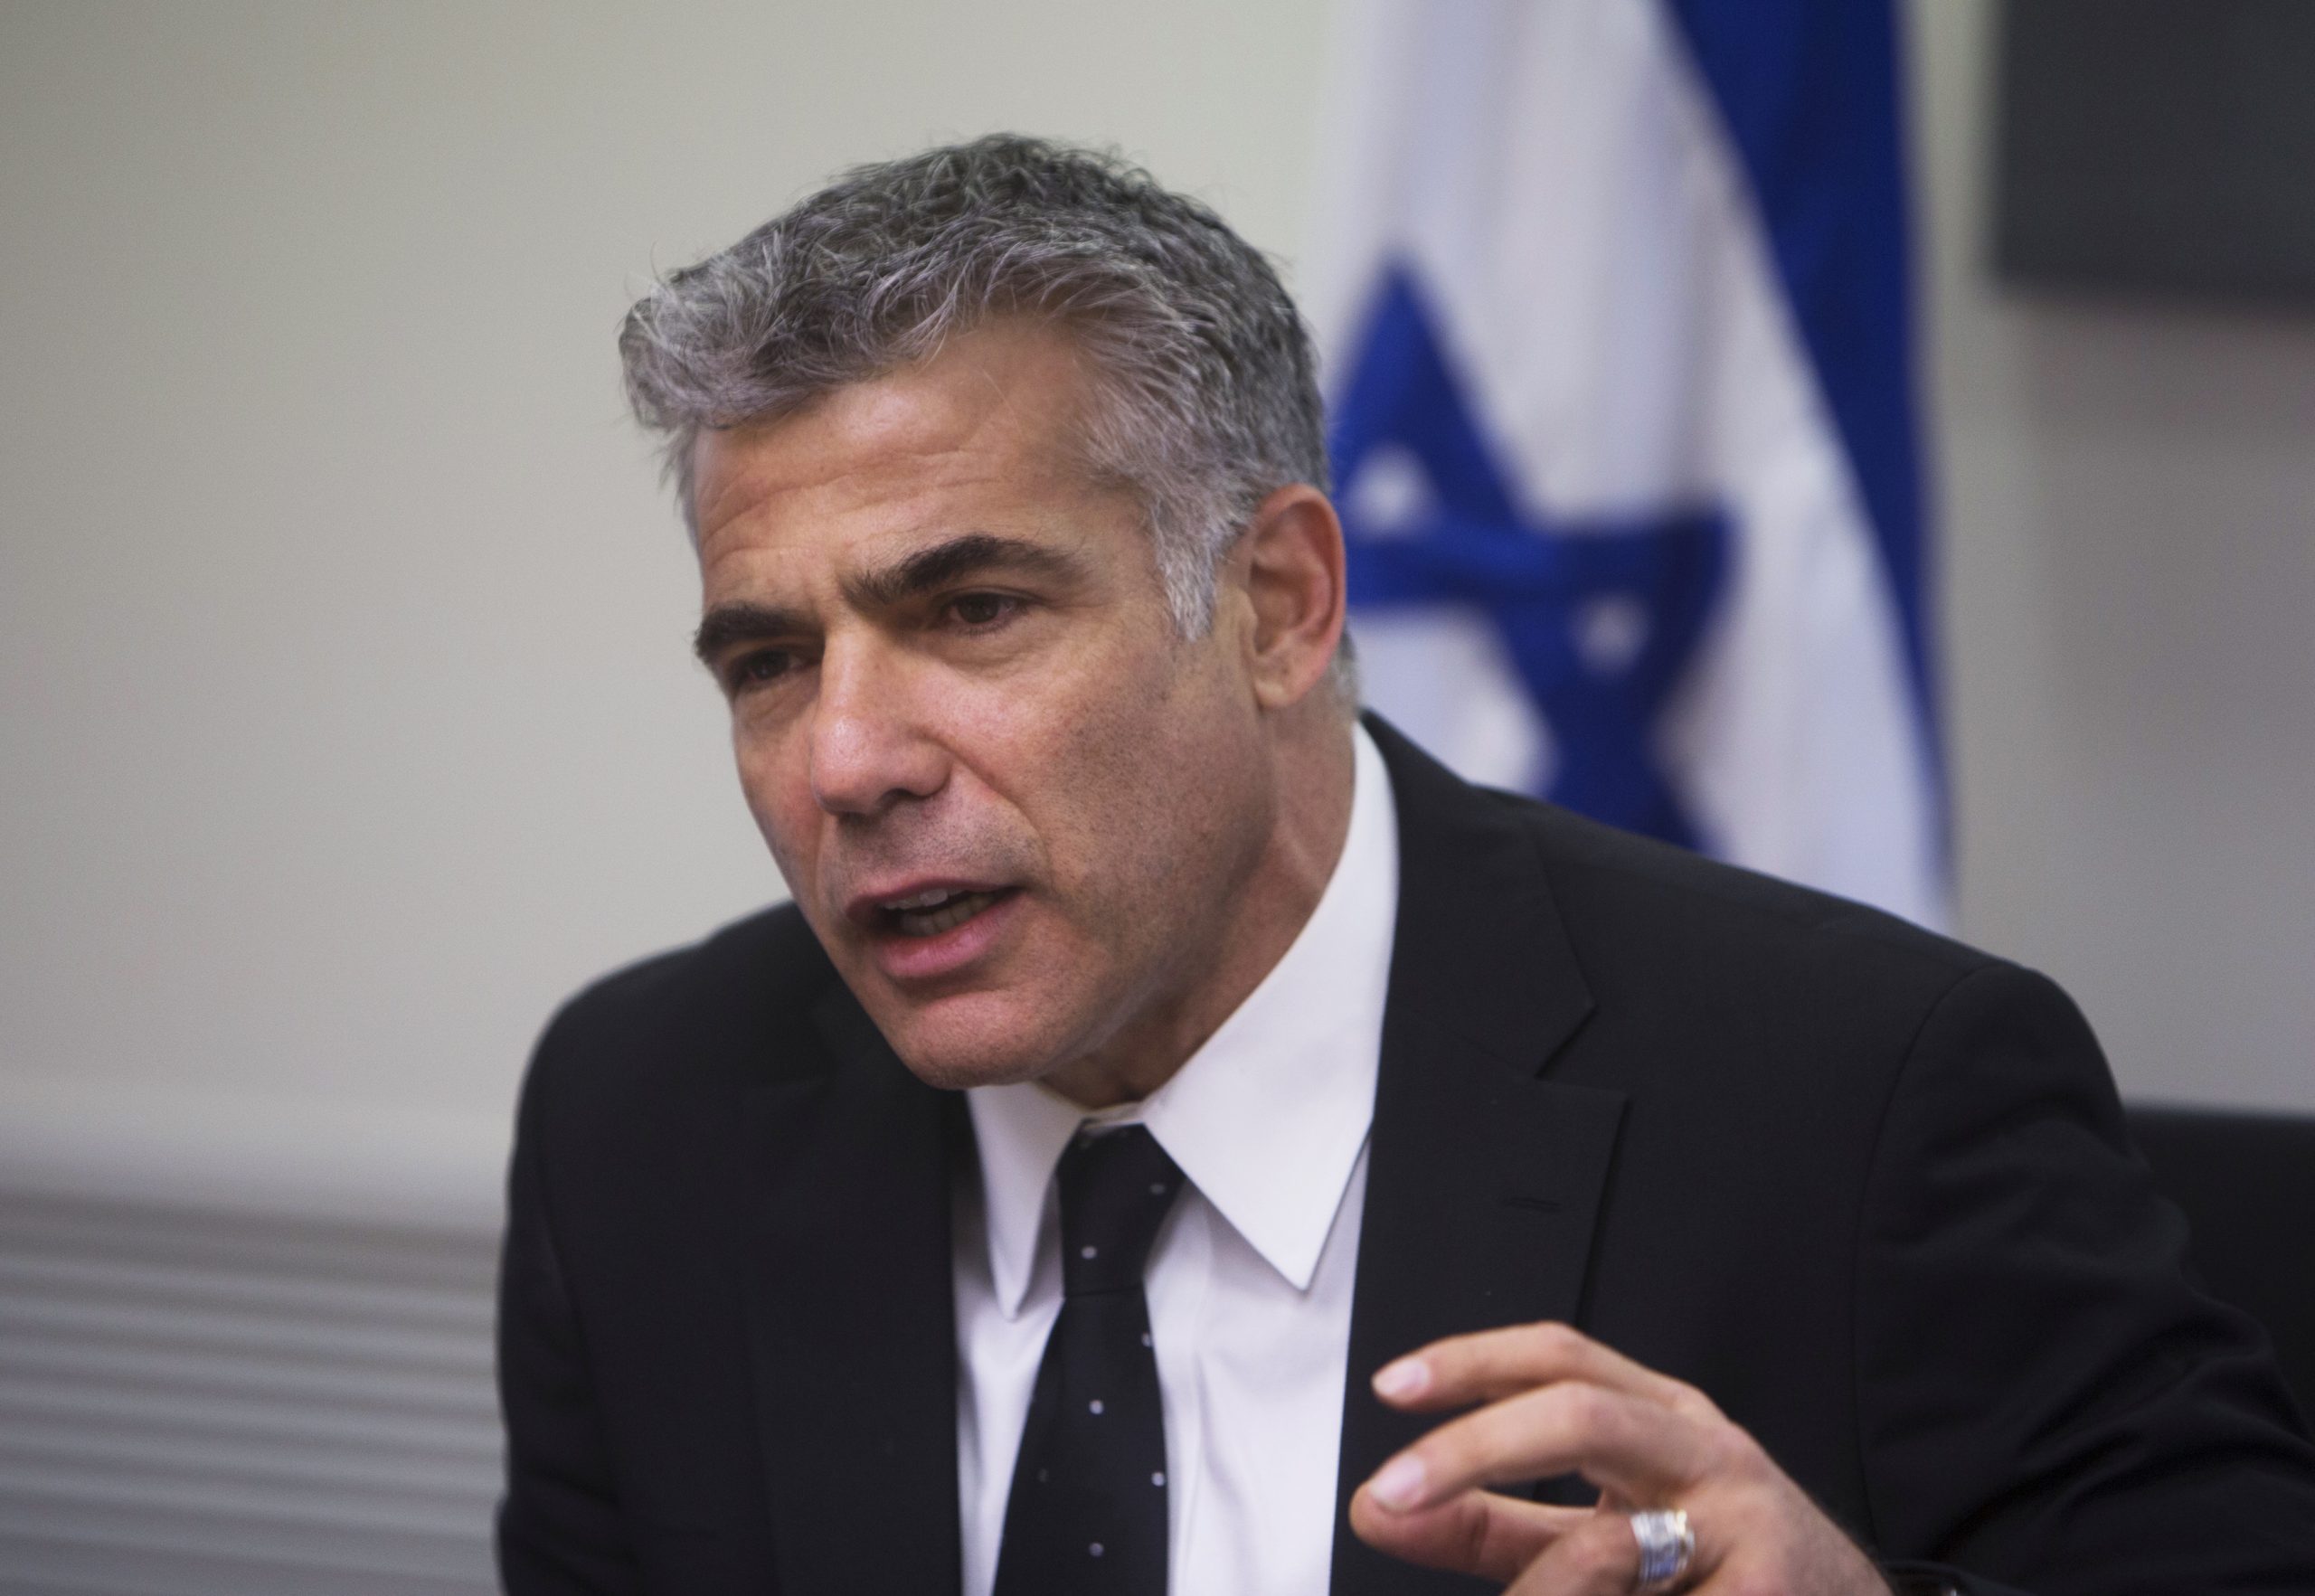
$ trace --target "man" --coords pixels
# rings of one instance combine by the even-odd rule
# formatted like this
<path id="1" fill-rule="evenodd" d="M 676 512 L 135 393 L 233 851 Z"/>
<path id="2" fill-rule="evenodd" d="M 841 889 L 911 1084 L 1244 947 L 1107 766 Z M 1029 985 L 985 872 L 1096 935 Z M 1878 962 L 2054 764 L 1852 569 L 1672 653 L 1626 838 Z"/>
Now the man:
<path id="1" fill-rule="evenodd" d="M 1268 266 L 1207 212 L 1100 156 L 996 137 L 855 173 L 642 301 L 622 339 L 638 412 L 662 430 L 703 572 L 699 653 L 729 699 L 742 788 L 796 902 L 609 978 L 566 1007 L 540 1044 L 521 1110 L 503 1289 L 502 1377 L 512 1451 L 499 1543 L 510 1591 L 1416 1591 L 1511 1585 L 1523 1591 L 2272 1591 L 2315 1589 L 2315 1457 L 2250 1327 L 2182 1282 L 2180 1227 L 2132 1159 L 2096 1048 L 2065 999 L 2038 977 L 1875 914 L 1462 785 L 1356 705 L 1342 640 L 1344 571 L 1305 335 Z"/>

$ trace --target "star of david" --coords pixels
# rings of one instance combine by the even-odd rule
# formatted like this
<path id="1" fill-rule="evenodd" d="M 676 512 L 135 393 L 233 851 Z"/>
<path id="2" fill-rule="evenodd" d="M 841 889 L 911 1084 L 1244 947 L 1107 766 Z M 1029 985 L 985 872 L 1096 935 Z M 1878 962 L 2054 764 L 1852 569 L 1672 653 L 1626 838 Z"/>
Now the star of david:
<path id="1" fill-rule="evenodd" d="M 1522 515 L 1476 426 L 1410 274 L 1399 269 L 1388 274 L 1346 393 L 1335 414 L 1330 447 L 1344 496 L 1350 603 L 1368 609 L 1450 603 L 1472 607 L 1490 618 L 1523 684 L 1553 733 L 1557 762 L 1544 797 L 1611 824 L 1694 847 L 1698 835 L 1654 751 L 1657 722 L 1692 656 L 1723 580 L 1728 535 L 1725 517 L 1715 509 L 1683 509 L 1641 519 L 1545 520 Z M 1384 529 L 1361 518 L 1356 490 L 1362 469 L 1395 449 L 1417 463 L 1432 491 L 1413 523 Z"/>

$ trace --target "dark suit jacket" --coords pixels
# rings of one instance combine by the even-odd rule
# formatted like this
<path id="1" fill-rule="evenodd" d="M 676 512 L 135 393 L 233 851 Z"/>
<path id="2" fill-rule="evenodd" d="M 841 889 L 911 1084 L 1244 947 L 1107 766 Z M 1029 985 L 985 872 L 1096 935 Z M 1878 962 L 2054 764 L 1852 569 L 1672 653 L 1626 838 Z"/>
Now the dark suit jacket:
<path id="1" fill-rule="evenodd" d="M 1389 1357 L 1454 1331 L 1557 1317 L 1706 1391 L 1876 1555 L 1950 1564 L 1964 1589 L 2091 1593 L 2315 1591 L 2315 1456 L 2250 1324 L 2194 1292 L 2180 1275 L 2183 1228 L 2130 1151 L 2109 1076 L 2077 1012 L 2048 981 L 1869 911 L 1651 845 L 1531 802 L 1467 787 L 1377 722 L 1400 804 L 1403 882 L 1355 1296 L 1339 1479 L 1346 1491 L 1423 1427 L 1371 1399 L 1366 1376 Z M 893 1056 L 792 909 L 778 909 L 607 979 L 570 1004 L 541 1042 L 522 1103 L 502 1289 L 501 1376 L 511 1447 L 501 1561 L 512 1591 L 951 1591 L 959 1576 L 949 1192 L 971 1143 L 959 1098 L 922 1086 Z M 1384 1559 L 1338 1530 L 1333 1588 L 1347 1596 L 1473 1588 Z"/>

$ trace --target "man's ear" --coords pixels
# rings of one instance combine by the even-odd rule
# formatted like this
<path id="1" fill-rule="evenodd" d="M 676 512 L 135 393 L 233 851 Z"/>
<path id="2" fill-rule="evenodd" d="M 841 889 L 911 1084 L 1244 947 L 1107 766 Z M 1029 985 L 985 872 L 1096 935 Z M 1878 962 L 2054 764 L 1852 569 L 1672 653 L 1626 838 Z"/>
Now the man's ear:
<path id="1" fill-rule="evenodd" d="M 1345 546 L 1339 521 L 1328 497 L 1309 485 L 1294 484 L 1274 490 L 1257 508 L 1242 539 L 1233 565 L 1248 598 L 1252 623 L 1247 639 L 1251 680 L 1261 708 L 1280 710 L 1299 702 L 1324 678 L 1341 638 L 1346 604 Z"/>

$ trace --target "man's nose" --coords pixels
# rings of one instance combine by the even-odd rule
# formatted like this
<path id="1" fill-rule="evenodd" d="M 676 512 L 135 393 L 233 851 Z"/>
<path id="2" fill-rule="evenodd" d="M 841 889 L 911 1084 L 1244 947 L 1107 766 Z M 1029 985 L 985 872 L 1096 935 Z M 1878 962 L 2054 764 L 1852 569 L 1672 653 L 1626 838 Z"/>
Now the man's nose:
<path id="1" fill-rule="evenodd" d="M 830 647 L 824 653 L 811 731 L 811 778 L 814 795 L 822 810 L 834 814 L 876 816 L 904 798 L 923 798 L 936 793 L 948 777 L 948 757 L 919 717 L 906 665 L 884 657 L 874 650 Z"/>

